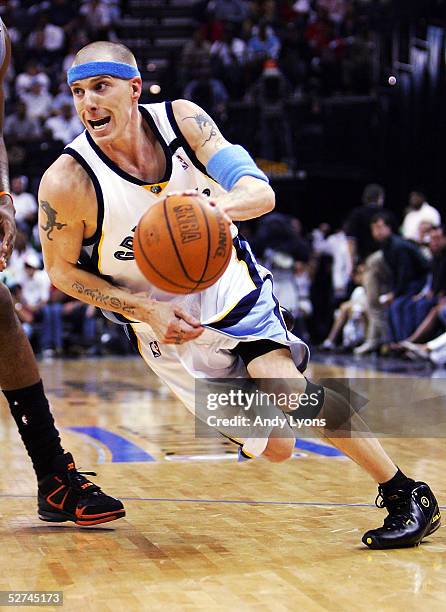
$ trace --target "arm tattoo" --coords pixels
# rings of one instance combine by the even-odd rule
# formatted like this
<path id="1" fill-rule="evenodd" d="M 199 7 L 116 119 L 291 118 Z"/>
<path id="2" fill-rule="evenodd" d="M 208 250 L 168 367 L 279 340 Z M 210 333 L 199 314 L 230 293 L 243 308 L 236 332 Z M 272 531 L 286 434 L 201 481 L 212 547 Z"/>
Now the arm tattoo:
<path id="1" fill-rule="evenodd" d="M 77 293 L 93 300 L 100 307 L 110 307 L 117 310 L 121 310 L 126 313 L 132 315 L 135 311 L 135 307 L 131 306 L 117 298 L 103 293 L 98 288 L 92 289 L 87 287 L 77 280 L 72 285 L 72 287 Z"/>
<path id="2" fill-rule="evenodd" d="M 200 129 L 202 134 L 207 137 L 204 141 L 201 146 L 202 147 L 213 138 L 219 135 L 218 129 L 213 121 L 207 114 L 203 113 L 198 113 L 197 115 L 185 117 L 183 120 L 184 121 L 188 119 L 194 119 Z"/>
<path id="3" fill-rule="evenodd" d="M 39 226 L 47 233 L 48 240 L 52 241 L 51 235 L 54 229 L 60 230 L 68 224 L 62 223 L 56 221 L 57 212 L 49 203 L 45 201 L 41 201 L 40 206 L 41 210 L 47 215 L 47 221 L 46 225 Z"/>

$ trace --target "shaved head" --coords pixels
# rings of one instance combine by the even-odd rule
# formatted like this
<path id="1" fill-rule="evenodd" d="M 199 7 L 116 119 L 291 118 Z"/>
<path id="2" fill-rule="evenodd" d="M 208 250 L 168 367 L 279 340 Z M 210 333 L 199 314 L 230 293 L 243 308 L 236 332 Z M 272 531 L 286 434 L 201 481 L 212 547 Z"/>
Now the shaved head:
<path id="1" fill-rule="evenodd" d="M 137 63 L 135 57 L 131 51 L 123 44 L 106 41 L 98 41 L 89 44 L 82 48 L 75 56 L 72 66 L 75 66 L 90 62 L 99 61 L 108 61 L 125 63 L 137 67 Z"/>

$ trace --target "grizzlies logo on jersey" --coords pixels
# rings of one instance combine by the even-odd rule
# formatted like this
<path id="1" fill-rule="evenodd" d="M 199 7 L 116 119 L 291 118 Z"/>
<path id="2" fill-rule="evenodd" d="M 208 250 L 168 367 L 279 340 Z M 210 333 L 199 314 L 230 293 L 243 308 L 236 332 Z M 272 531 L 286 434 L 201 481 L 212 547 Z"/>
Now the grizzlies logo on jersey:
<path id="1" fill-rule="evenodd" d="M 119 260 L 124 261 L 129 261 L 134 260 L 134 256 L 133 245 L 134 236 L 130 235 L 125 237 L 119 246 L 127 250 L 118 250 L 114 253 L 114 257 Z M 136 225 L 131 231 L 134 235 L 136 229 Z"/>

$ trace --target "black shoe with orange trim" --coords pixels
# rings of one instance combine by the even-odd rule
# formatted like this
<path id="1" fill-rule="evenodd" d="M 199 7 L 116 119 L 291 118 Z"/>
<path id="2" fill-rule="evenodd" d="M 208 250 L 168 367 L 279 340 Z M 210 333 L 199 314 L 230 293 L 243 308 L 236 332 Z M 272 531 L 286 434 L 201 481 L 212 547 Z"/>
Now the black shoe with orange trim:
<path id="1" fill-rule="evenodd" d="M 115 520 L 125 516 L 125 511 L 121 501 L 103 493 L 99 487 L 85 478 L 82 474 L 91 475 L 97 475 L 93 472 L 80 472 L 76 470 L 73 458 L 69 452 L 57 457 L 53 465 L 54 472 L 46 477 L 39 483 L 38 492 L 38 515 L 41 520 L 51 522 L 61 522 L 72 521 L 81 526 L 95 525 Z"/>

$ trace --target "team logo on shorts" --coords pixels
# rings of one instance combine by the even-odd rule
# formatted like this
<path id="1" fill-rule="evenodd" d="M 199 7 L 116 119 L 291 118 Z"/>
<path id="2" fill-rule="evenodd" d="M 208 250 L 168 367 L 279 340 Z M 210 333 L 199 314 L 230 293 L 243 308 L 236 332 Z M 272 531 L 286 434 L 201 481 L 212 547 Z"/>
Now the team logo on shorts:
<path id="1" fill-rule="evenodd" d="M 154 357 L 156 358 L 161 357 L 161 352 L 157 341 L 153 341 L 149 343 L 150 348 Z"/>

